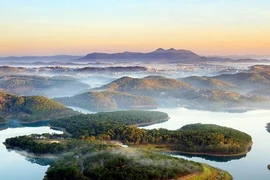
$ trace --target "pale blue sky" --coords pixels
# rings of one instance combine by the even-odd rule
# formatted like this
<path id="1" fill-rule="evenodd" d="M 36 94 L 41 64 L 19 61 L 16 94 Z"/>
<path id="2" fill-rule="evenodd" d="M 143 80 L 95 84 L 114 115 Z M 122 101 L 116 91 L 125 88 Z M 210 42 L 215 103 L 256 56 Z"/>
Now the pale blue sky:
<path id="1" fill-rule="evenodd" d="M 0 40 L 0 55 L 51 54 L 65 53 L 76 54 L 83 54 L 92 51 L 111 51 L 111 52 L 128 50 L 139 51 L 148 51 L 160 47 L 170 47 L 190 49 L 198 52 L 202 54 L 246 54 L 248 53 L 267 54 L 270 43 L 270 1 L 264 0 L 172 0 L 114 0 L 53 0 L 0 0 Z"/>

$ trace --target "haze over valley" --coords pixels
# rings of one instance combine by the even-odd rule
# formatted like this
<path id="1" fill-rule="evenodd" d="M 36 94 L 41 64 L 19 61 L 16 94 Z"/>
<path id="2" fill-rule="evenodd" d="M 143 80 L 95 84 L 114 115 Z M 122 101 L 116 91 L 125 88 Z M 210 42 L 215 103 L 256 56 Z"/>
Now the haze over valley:
<path id="1" fill-rule="evenodd" d="M 151 1 L 113 1 L 109 0 L 75 1 L 22 1 L 1 1 L 0 12 L 1 20 L 0 29 L 0 179 L 17 180 L 98 180 L 111 179 L 124 180 L 128 179 L 141 180 L 231 180 L 253 179 L 266 180 L 270 179 L 270 143 L 270 54 L 269 49 L 270 39 L 269 2 L 262 0 L 254 1 L 250 0 L 242 1 L 223 0 L 217 1 L 165 1 L 161 0 Z"/>

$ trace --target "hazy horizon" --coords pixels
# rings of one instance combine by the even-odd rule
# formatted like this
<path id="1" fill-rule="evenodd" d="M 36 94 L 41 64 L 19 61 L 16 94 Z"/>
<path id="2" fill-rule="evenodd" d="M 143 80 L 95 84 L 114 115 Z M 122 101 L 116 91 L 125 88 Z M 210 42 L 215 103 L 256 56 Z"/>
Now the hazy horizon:
<path id="1" fill-rule="evenodd" d="M 89 52 L 85 54 L 49 54 L 40 54 L 34 55 L 36 54 L 15 55 L 5 55 L 1 56 L 0 54 L 0 58 L 19 57 L 36 57 L 42 57 L 62 56 L 79 56 L 83 57 L 87 55 L 87 54 L 96 53 L 109 53 L 107 54 L 121 53 L 128 52 L 135 53 L 139 52 L 140 53 L 147 53 L 152 52 L 158 49 L 159 48 L 154 48 L 153 50 L 147 51 L 134 51 L 124 50 L 107 52 L 105 51 L 95 51 Z M 243 58 L 255 58 L 253 59 L 260 58 L 270 58 L 270 53 L 268 54 L 226 54 L 222 55 L 216 54 L 200 54 L 193 51 L 189 49 L 180 49 L 183 50 L 188 50 L 198 55 L 203 56 L 209 57 L 213 57 L 217 56 L 218 57 L 222 57 L 226 58 L 226 57 L 234 59 Z M 162 48 L 165 49 L 166 50 L 170 49 L 169 47 L 168 49 Z M 179 49 L 174 48 L 174 49 L 179 50 Z M 159 47 L 161 48 L 163 47 Z M 170 47 L 172 48 L 174 47 Z"/>
<path id="2" fill-rule="evenodd" d="M 1 22 L 0 27 L 0 56 L 22 56 L 29 55 L 40 56 L 60 54 L 72 54 L 83 55 L 93 52 L 114 52 L 133 51 L 148 52 L 161 47 L 167 49 L 173 47 L 176 49 L 187 49 L 201 55 L 228 55 L 232 54 L 239 55 L 253 54 L 260 55 L 269 55 L 270 35 L 270 12 L 269 10 L 270 2 L 265 0 L 254 1 L 250 0 L 241 0 L 236 2 L 231 0 L 209 1 L 197 0 L 187 1 L 181 0 L 168 2 L 163 0 L 153 1 L 147 1 L 138 0 L 124 1 L 120 0 L 115 2 L 110 0 L 100 1 L 95 0 L 91 1 L 84 1 L 80 0 L 75 2 L 70 0 L 64 1 L 35 1 L 27 0 L 22 2 L 17 0 L 10 1 L 2 1 L 0 9 Z"/>

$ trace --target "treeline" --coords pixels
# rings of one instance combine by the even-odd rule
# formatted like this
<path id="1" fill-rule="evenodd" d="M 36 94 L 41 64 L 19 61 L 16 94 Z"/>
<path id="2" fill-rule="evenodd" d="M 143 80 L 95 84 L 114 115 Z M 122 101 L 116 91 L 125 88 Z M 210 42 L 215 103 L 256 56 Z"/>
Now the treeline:
<path id="1" fill-rule="evenodd" d="M 99 113 L 95 115 L 97 117 L 86 115 L 82 115 L 74 117 L 51 121 L 52 126 L 63 128 L 75 138 L 81 139 L 94 138 L 100 140 L 104 140 L 108 141 L 113 140 L 121 141 L 123 143 L 131 145 L 151 144 L 156 145 L 163 145 L 171 150 L 199 153 L 222 154 L 228 155 L 233 154 L 242 153 L 248 150 L 252 143 L 251 138 L 248 134 L 230 128 L 213 125 L 209 125 L 197 124 L 185 126 L 181 129 L 175 131 L 171 131 L 166 129 L 161 129 L 147 130 L 128 125 L 136 124 L 142 120 L 129 118 L 128 117 L 129 112 L 123 112 L 119 111 L 119 112 L 109 114 L 105 113 Z M 135 115 L 130 117 L 137 117 Z"/>
<path id="2" fill-rule="evenodd" d="M 50 135 L 46 134 L 40 135 L 34 135 L 36 134 L 29 136 L 21 136 L 9 138 L 6 139 L 4 143 L 5 144 L 7 148 L 13 148 L 21 150 L 38 155 L 51 154 L 55 155 L 57 154 L 61 154 L 67 152 L 71 152 L 76 150 L 76 153 L 81 153 L 84 151 L 96 151 L 103 150 L 109 148 L 116 147 L 112 144 L 109 144 L 97 141 L 85 141 L 73 139 L 64 139 L 64 140 L 61 138 L 68 138 L 64 135 Z"/>
<path id="3" fill-rule="evenodd" d="M 203 171 L 201 164 L 161 154 L 151 152 L 130 150 L 124 149 L 120 149 L 116 150 L 108 151 L 103 151 L 95 153 L 92 152 L 87 154 L 76 156 L 66 156 L 58 160 L 50 167 L 46 173 L 45 180 L 59 179 L 57 180 L 66 179 L 82 179 L 80 180 L 89 179 L 93 179 L 97 180 L 110 179 L 156 179 L 156 180 L 163 179 L 177 179 L 192 173 L 199 173 Z"/>
<path id="4" fill-rule="evenodd" d="M 128 111 L 101 112 L 94 114 L 83 115 L 83 114 L 66 118 L 52 120 L 50 123 L 51 126 L 65 128 L 68 133 L 72 134 L 73 137 L 78 138 L 82 136 L 96 136 L 106 132 L 110 129 L 116 126 L 123 125 L 133 125 L 149 123 L 156 123 L 162 121 L 169 120 L 168 114 L 162 112 L 154 111 L 146 111 L 130 110 Z"/>

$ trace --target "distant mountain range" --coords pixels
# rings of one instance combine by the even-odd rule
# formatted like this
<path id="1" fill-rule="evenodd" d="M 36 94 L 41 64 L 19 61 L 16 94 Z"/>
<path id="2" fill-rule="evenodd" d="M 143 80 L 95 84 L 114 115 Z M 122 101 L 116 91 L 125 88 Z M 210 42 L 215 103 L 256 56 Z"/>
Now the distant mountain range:
<path id="1" fill-rule="evenodd" d="M 82 60 L 109 60 L 117 59 L 128 60 L 139 59 L 144 60 L 142 59 L 155 60 L 192 60 L 201 58 L 202 57 L 188 50 L 177 50 L 172 48 L 167 50 L 160 48 L 156 50 L 155 51 L 146 53 L 136 52 L 132 52 L 114 53 L 110 54 L 106 53 L 93 53 L 89 54 L 82 58 L 79 59 Z"/>
<path id="2" fill-rule="evenodd" d="M 76 59 L 81 58 L 81 56 L 69 55 L 57 55 L 53 56 L 14 56 L 4 57 L 0 57 L 0 61 L 21 61 L 25 62 L 42 61 L 47 61 L 45 62 L 52 61 L 68 61 L 74 59 L 72 60 Z"/>
<path id="3" fill-rule="evenodd" d="M 264 59 L 256 60 L 258 59 L 254 58 L 258 56 L 252 56 L 251 58 L 247 58 L 244 56 L 210 56 L 204 57 L 206 56 L 201 56 L 189 50 L 181 49 L 177 50 L 173 48 L 168 49 L 158 48 L 157 50 L 150 52 L 145 53 L 139 52 L 133 52 L 111 53 L 100 53 L 96 52 L 88 54 L 85 56 L 61 55 L 51 56 L 27 56 L 17 57 L 13 56 L 0 58 L 0 61 L 5 62 L 19 62 L 30 63 L 30 62 L 35 64 L 46 65 L 45 61 L 46 62 L 50 62 L 56 64 L 65 62 L 69 64 L 65 65 L 73 65 L 69 63 L 79 62 L 109 62 L 126 61 L 124 62 L 131 61 L 145 61 L 170 62 L 168 63 L 179 62 L 224 62 L 247 63 L 254 63 L 252 62 L 261 63 L 270 63 L 270 60 Z"/>

